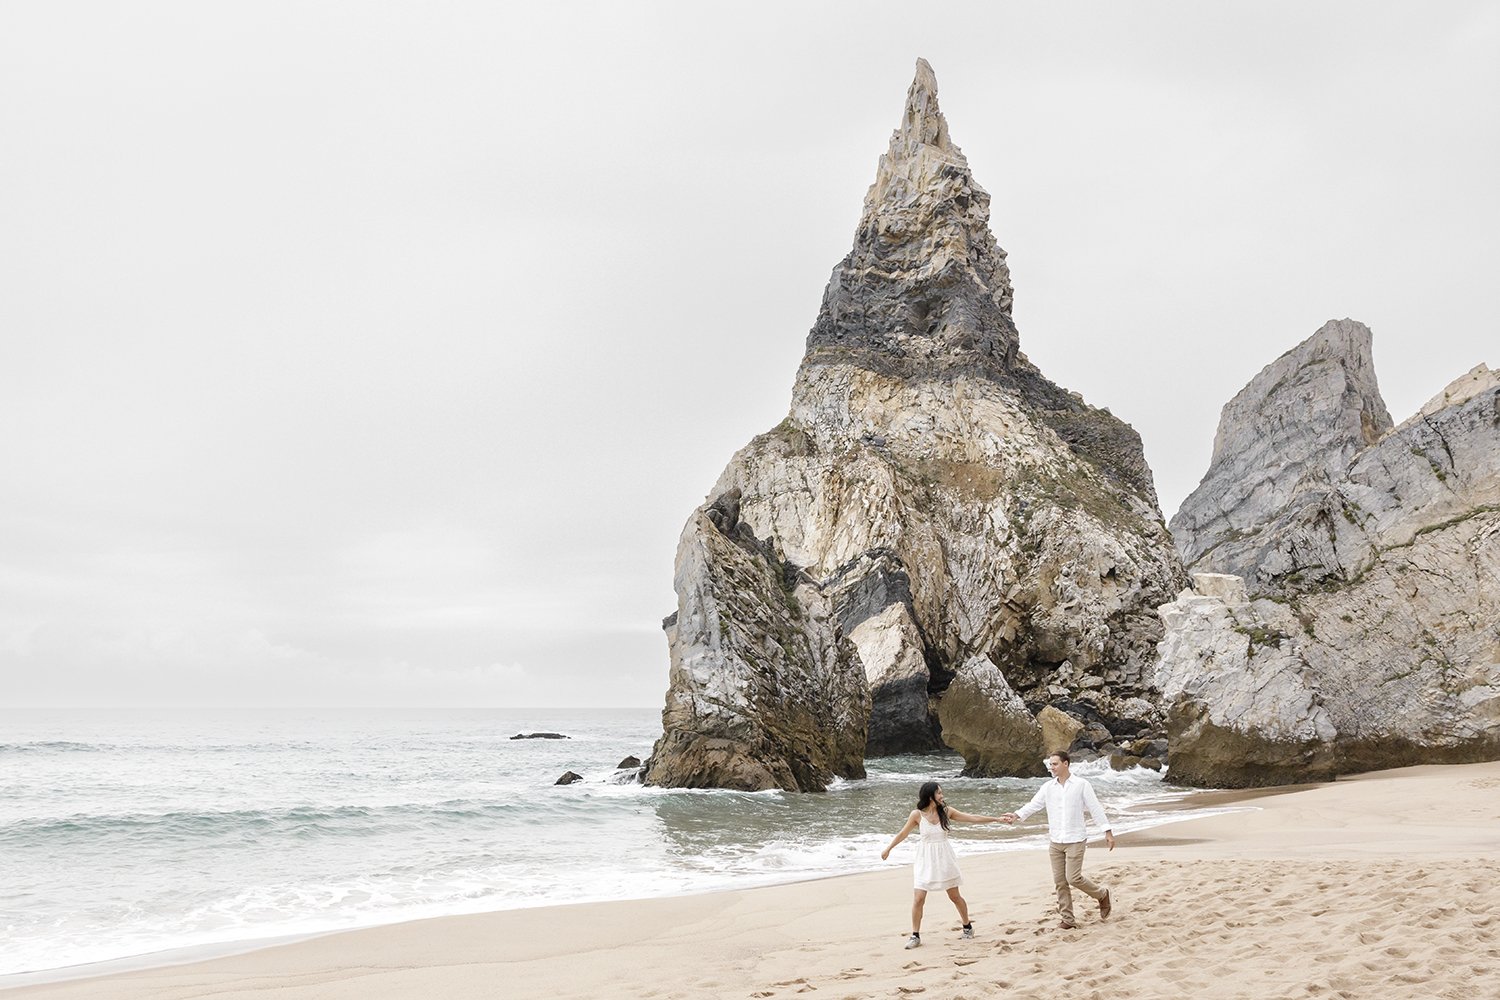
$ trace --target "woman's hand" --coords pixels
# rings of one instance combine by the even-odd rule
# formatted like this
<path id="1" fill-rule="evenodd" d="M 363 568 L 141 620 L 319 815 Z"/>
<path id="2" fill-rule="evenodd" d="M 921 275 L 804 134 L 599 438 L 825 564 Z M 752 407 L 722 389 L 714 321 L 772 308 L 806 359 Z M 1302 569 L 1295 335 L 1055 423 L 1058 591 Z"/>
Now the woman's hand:
<path id="1" fill-rule="evenodd" d="M 890 852 L 890 848 L 888 847 L 881 852 L 881 860 L 887 860 Z"/>

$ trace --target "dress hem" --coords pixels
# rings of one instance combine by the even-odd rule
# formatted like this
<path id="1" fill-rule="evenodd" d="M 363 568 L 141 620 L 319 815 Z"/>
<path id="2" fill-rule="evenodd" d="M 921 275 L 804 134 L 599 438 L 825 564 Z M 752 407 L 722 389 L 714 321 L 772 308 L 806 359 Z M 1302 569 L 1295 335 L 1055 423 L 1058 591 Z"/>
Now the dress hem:
<path id="1" fill-rule="evenodd" d="M 917 883 L 913 884 L 915 889 L 928 891 L 941 890 L 957 887 L 961 884 L 961 879 L 956 878 L 940 881 L 941 882 Z"/>

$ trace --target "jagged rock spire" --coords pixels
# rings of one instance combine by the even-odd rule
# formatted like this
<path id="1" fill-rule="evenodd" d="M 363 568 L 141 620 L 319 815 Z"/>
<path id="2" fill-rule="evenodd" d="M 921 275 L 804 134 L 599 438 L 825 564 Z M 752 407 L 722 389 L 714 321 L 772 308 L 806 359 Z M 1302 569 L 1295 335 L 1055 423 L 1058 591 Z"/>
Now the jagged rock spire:
<path id="1" fill-rule="evenodd" d="M 914 143 L 950 148 L 946 121 L 938 107 L 936 77 L 930 65 L 925 59 L 919 58 L 916 65 L 916 75 L 908 92 L 905 117 L 901 128 L 893 139 L 892 150 L 897 149 L 895 139 L 901 140 L 903 150 L 912 150 Z"/>
<path id="2" fill-rule="evenodd" d="M 808 360 L 861 361 L 876 369 L 914 376 L 937 374 L 955 367 L 1003 372 L 1015 365 L 1019 342 L 1011 315 L 1012 291 L 1006 259 L 989 228 L 989 195 L 975 182 L 963 153 L 953 142 L 938 103 L 936 78 L 928 62 L 919 59 L 900 122 L 866 195 L 852 252 L 835 270 L 825 295 L 822 311 L 809 338 Z"/>
<path id="3" fill-rule="evenodd" d="M 892 135 L 888 151 L 880 159 L 875 180 L 866 196 L 860 231 L 864 231 L 868 221 L 889 203 L 894 207 L 910 201 L 913 189 L 920 189 L 928 178 L 922 177 L 923 160 L 933 160 L 964 173 L 970 186 L 974 186 L 967 162 L 960 149 L 951 141 L 946 120 L 939 107 L 935 74 L 925 59 L 918 59 L 915 77 L 909 89 L 901 125 Z"/>

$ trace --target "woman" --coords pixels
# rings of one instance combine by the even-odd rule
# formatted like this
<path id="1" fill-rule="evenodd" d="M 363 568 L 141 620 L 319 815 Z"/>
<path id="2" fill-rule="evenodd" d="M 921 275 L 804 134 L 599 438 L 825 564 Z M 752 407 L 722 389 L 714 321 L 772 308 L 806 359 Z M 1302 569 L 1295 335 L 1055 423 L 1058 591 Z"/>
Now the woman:
<path id="1" fill-rule="evenodd" d="M 914 896 L 911 913 L 911 933 L 904 948 L 911 949 L 921 946 L 920 930 L 926 895 L 931 890 L 945 890 L 957 909 L 962 922 L 962 937 L 968 939 L 973 937 L 966 901 L 960 893 L 961 876 L 955 854 L 947 836 L 951 821 L 974 823 L 1003 822 L 999 817 L 969 814 L 945 808 L 943 791 L 938 782 L 927 782 L 920 787 L 917 807 L 912 811 L 903 827 L 881 854 L 882 860 L 915 829 L 921 828 L 921 838 L 917 846 L 914 864 Z"/>

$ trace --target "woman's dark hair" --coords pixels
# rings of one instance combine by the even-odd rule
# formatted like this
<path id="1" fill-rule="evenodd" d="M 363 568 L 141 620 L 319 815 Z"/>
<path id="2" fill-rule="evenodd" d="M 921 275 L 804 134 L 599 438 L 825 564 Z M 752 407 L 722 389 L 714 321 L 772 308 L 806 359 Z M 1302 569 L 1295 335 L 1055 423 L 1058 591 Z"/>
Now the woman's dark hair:
<path id="1" fill-rule="evenodd" d="M 947 812 L 943 804 L 935 802 L 935 797 L 940 787 L 939 782 L 929 781 L 920 786 L 919 793 L 918 810 L 925 810 L 929 804 L 935 804 L 940 824 L 945 831 L 951 827 Z"/>

